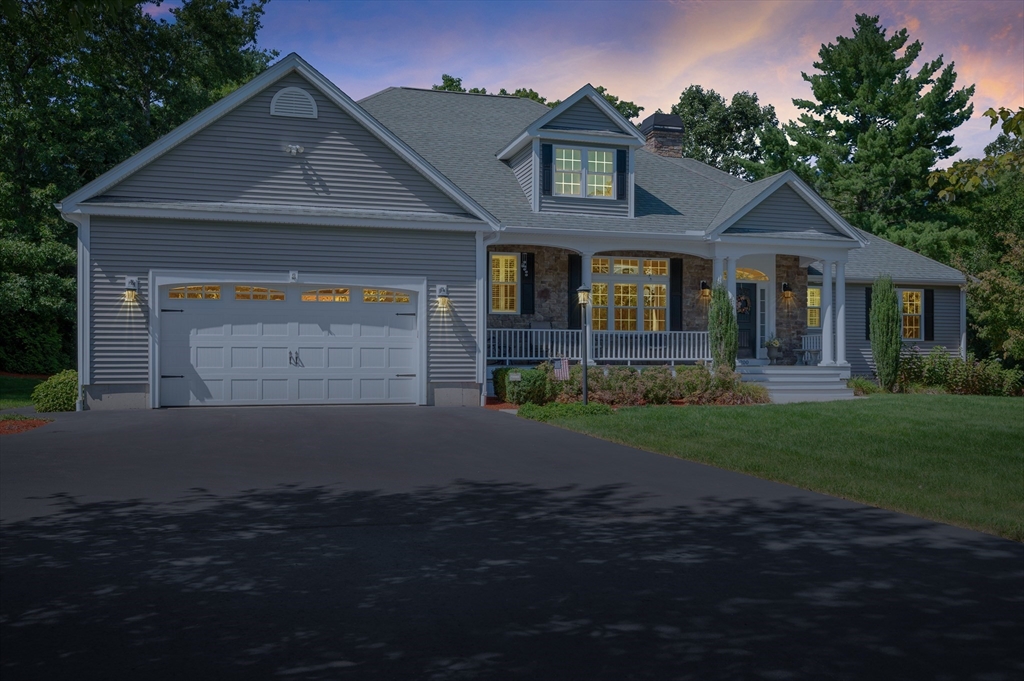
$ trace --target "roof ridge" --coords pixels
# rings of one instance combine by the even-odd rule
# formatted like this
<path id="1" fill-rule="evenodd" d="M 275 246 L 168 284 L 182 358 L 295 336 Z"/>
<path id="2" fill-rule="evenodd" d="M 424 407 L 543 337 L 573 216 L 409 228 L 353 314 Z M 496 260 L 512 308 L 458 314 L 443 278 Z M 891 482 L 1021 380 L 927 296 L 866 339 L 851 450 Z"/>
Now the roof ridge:
<path id="1" fill-rule="evenodd" d="M 483 93 L 463 92 L 447 90 L 442 90 L 431 88 L 424 88 L 405 86 L 393 86 L 386 89 L 397 89 L 419 91 L 444 94 L 477 96 L 516 99 L 528 99 L 530 98 L 520 97 L 516 95 L 493 93 Z"/>

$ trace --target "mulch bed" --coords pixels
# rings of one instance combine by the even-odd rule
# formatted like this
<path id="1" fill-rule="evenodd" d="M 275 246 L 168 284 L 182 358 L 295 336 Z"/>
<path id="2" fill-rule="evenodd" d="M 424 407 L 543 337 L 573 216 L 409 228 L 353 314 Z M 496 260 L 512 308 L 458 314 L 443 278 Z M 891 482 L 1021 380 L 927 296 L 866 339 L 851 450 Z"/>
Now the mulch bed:
<path id="1" fill-rule="evenodd" d="M 485 407 L 487 409 L 493 410 L 514 409 L 518 409 L 517 405 L 506 402 L 502 402 L 493 397 L 487 397 Z"/>
<path id="2" fill-rule="evenodd" d="M 17 420 L 6 420 L 0 421 L 0 435 L 9 435 L 23 432 L 45 425 L 51 421 L 40 419 L 19 419 Z"/>

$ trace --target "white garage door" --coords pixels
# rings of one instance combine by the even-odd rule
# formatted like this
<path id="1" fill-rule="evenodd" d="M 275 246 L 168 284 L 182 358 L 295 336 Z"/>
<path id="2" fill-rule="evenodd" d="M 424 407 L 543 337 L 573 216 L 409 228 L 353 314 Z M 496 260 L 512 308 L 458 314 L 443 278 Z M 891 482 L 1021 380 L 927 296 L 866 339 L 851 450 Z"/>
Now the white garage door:
<path id="1" fill-rule="evenodd" d="M 198 284 L 160 289 L 160 406 L 349 403 L 416 403 L 418 393 L 419 344 L 415 292 L 357 287 L 313 288 L 309 286 Z"/>

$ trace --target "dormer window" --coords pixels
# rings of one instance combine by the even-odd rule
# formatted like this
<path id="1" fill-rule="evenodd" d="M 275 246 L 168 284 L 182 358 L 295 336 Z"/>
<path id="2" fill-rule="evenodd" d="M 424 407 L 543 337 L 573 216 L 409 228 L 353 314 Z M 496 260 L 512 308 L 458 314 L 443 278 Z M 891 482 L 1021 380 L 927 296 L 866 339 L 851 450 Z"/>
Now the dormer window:
<path id="1" fill-rule="evenodd" d="M 608 150 L 562 147 L 555 147 L 554 188 L 554 196 L 572 196 L 581 197 L 585 188 L 587 197 L 614 199 L 615 151 Z"/>

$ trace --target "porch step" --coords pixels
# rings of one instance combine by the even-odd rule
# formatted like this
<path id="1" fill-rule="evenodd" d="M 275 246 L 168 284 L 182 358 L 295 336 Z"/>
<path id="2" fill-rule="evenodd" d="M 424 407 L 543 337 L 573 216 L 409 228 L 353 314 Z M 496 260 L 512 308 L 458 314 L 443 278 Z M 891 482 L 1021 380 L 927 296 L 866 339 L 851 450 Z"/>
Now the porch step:
<path id="1" fill-rule="evenodd" d="M 745 382 L 761 384 L 767 388 L 773 404 L 813 401 L 818 402 L 854 399 L 854 391 L 846 387 L 846 380 L 849 376 L 849 368 L 843 367 L 799 366 L 771 365 L 769 366 L 737 366 L 737 371 Z"/>

